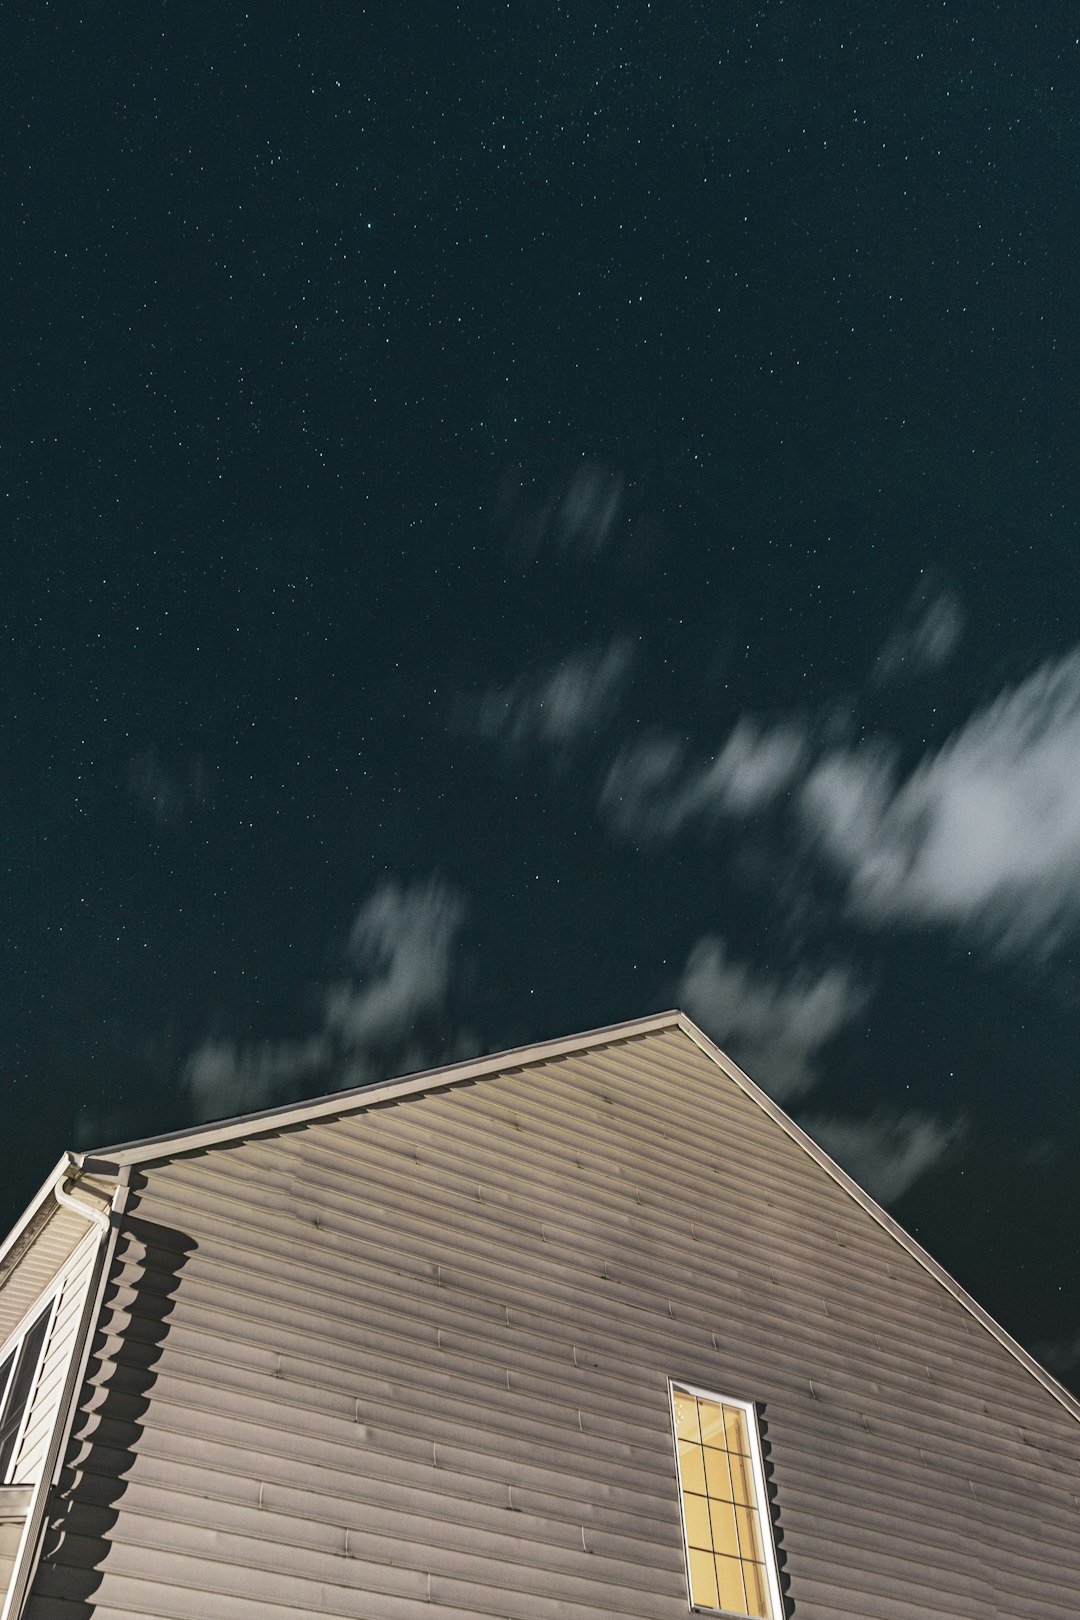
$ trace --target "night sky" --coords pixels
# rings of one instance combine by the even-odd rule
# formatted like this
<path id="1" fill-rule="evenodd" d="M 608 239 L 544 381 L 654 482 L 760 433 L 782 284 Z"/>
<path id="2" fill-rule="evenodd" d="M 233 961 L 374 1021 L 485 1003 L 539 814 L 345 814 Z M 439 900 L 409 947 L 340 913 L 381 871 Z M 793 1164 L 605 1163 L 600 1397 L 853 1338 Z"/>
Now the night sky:
<path id="1" fill-rule="evenodd" d="M 1080 1011 L 1075 987 L 1080 921 L 1080 25 L 1073 0 L 600 4 L 91 5 L 13 5 L 3 19 L 3 543 L 0 549 L 0 944 L 3 1225 L 14 1218 L 65 1147 L 95 1146 L 681 1004 L 1024 1342 L 1080 1389 Z"/>

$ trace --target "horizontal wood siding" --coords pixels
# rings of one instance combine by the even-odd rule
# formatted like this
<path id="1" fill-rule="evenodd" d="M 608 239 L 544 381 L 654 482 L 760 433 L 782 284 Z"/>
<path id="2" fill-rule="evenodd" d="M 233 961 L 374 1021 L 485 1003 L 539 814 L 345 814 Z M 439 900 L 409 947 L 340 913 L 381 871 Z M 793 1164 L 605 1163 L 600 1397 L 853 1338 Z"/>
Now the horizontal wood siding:
<path id="1" fill-rule="evenodd" d="M 7 1593 L 22 1532 L 23 1520 L 0 1519 L 0 1603 Z"/>
<path id="2" fill-rule="evenodd" d="M 1080 1615 L 1080 1425 L 977 1321 L 681 1032 L 668 1030 L 149 1167 L 130 1202 L 28 1613 L 31 1620 L 261 1619 L 454 1620 L 495 1615 L 518 1620 L 679 1620 L 688 1610 L 667 1392 L 668 1377 L 758 1402 L 784 1592 L 793 1620 L 1076 1620 Z"/>
<path id="3" fill-rule="evenodd" d="M 56 1307 L 45 1346 L 40 1372 L 33 1393 L 12 1476 L 13 1484 L 34 1484 L 38 1480 L 55 1422 L 100 1237 L 98 1229 L 84 1224 L 84 1242 L 72 1255 L 60 1280 Z"/>
<path id="4" fill-rule="evenodd" d="M 0 1280 L 0 1350 L 8 1338 L 19 1329 L 20 1324 L 41 1296 L 45 1294 L 85 1240 L 88 1232 L 88 1221 L 75 1212 L 58 1207 L 50 1198 L 39 1227 L 11 1265 L 4 1267 Z"/>

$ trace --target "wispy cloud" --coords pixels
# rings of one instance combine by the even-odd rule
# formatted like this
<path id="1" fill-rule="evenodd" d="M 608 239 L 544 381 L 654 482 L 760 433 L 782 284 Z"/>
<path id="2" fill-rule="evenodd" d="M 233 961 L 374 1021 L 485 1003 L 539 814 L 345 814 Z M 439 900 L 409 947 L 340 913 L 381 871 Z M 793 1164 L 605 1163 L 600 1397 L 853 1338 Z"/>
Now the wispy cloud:
<path id="1" fill-rule="evenodd" d="M 628 640 L 619 638 L 604 647 L 581 650 L 544 669 L 525 673 L 507 687 L 493 689 L 477 698 L 459 700 L 456 712 L 459 723 L 516 754 L 535 749 L 564 764 L 580 746 L 595 742 L 604 727 L 612 720 L 634 663 L 634 649 Z"/>
<path id="2" fill-rule="evenodd" d="M 729 957 L 726 941 L 717 936 L 705 936 L 692 948 L 678 985 L 678 1001 L 757 1083 L 778 1100 L 793 1098 L 810 1090 L 819 1080 L 817 1064 L 824 1049 L 856 1019 L 866 1006 L 869 994 L 846 968 L 830 967 L 816 973 L 803 971 L 786 978 L 765 974 Z"/>
<path id="3" fill-rule="evenodd" d="M 894 1204 L 930 1169 L 941 1162 L 963 1134 L 963 1121 L 946 1122 L 920 1112 L 910 1111 L 898 1115 L 880 1111 L 864 1121 L 831 1116 L 800 1116 L 800 1125 L 841 1166 L 882 1205 Z"/>
<path id="4" fill-rule="evenodd" d="M 916 591 L 905 613 L 880 652 L 871 675 L 872 683 L 877 685 L 900 684 L 921 677 L 943 667 L 952 656 L 963 634 L 965 618 L 960 598 L 954 590 L 927 577 Z"/>
<path id="5" fill-rule="evenodd" d="M 434 881 L 404 889 L 393 883 L 384 885 L 358 912 L 350 932 L 348 949 L 353 975 L 331 987 L 325 999 L 326 1028 L 351 1050 L 397 1044 L 423 1018 L 438 1012 L 445 998 L 451 978 L 457 941 L 467 913 L 460 895 L 441 882 Z"/>
<path id="6" fill-rule="evenodd" d="M 722 819 L 759 813 L 795 784 L 810 755 L 807 730 L 795 721 L 768 727 L 746 718 L 736 724 L 718 753 L 710 758 L 693 758 L 682 741 L 670 735 L 659 735 L 622 750 L 609 770 L 600 793 L 601 812 L 625 835 L 646 840 L 668 840 L 690 824 L 709 826 Z"/>
<path id="7" fill-rule="evenodd" d="M 176 766 L 166 766 L 160 760 L 155 749 L 150 748 L 134 756 L 128 763 L 127 784 L 129 795 L 160 827 L 174 829 L 181 827 L 195 815 L 207 809 L 212 798 L 213 775 L 205 759 L 198 755 Z"/>
<path id="8" fill-rule="evenodd" d="M 550 552 L 572 555 L 589 562 L 608 550 L 618 530 L 624 505 L 625 481 L 621 473 L 594 459 L 586 459 L 575 465 L 539 498 L 529 490 L 529 479 L 523 478 L 520 469 L 510 469 L 503 481 L 496 501 L 495 516 L 509 527 L 515 549 L 528 561 Z"/>
<path id="9" fill-rule="evenodd" d="M 903 922 L 958 927 L 1002 952 L 1050 951 L 1080 926 L 1080 649 L 1040 668 L 971 717 L 945 744 L 903 775 L 896 743 L 884 737 L 856 745 L 838 741 L 827 716 L 791 715 L 770 721 L 743 715 L 712 754 L 694 749 L 684 734 L 668 729 L 629 741 L 624 709 L 635 648 L 624 639 L 586 651 L 464 704 L 458 713 L 473 730 L 519 754 L 533 753 L 558 764 L 588 760 L 596 771 L 598 813 L 621 836 L 660 845 L 692 832 L 708 840 L 727 827 L 760 817 L 767 838 L 785 842 L 788 867 L 809 860 L 832 868 L 841 881 L 850 913 L 874 928 Z M 958 599 L 945 588 L 926 586 L 879 661 L 878 678 L 899 667 L 926 672 L 949 657 L 963 626 Z"/>
<path id="10" fill-rule="evenodd" d="M 294 1040 L 242 1042 L 225 1038 L 209 1038 L 189 1058 L 181 1077 L 198 1119 L 208 1119 L 270 1106 L 315 1086 L 327 1091 L 465 1055 L 475 1048 L 463 1032 L 449 1041 L 437 1028 L 453 981 L 459 937 L 466 913 L 462 896 L 438 879 L 403 887 L 391 881 L 382 885 L 358 911 L 348 939 L 349 974 L 322 992 L 323 1016 L 320 1027 L 307 1036 Z"/>
<path id="11" fill-rule="evenodd" d="M 807 720 L 794 718 L 767 725 L 747 717 L 737 722 L 714 757 L 695 756 L 682 738 L 666 732 L 626 746 L 605 773 L 599 793 L 599 811 L 622 835 L 660 844 L 692 830 L 707 838 L 722 825 L 776 810 L 784 824 L 842 877 L 852 912 L 870 925 L 901 922 L 949 925 L 964 929 L 1004 951 L 1049 950 L 1080 925 L 1080 650 L 1041 668 L 977 713 L 938 750 L 901 777 L 894 744 L 872 740 L 858 747 L 826 745 Z"/>
<path id="12" fill-rule="evenodd" d="M 1043 667 L 972 718 L 947 744 L 900 783 L 889 755 L 873 750 L 833 752 L 820 760 L 808 774 L 799 796 L 804 825 L 848 884 L 852 908 L 866 920 L 947 923 L 969 928 L 1006 950 L 1051 947 L 1080 922 L 1080 652 Z"/>
<path id="13" fill-rule="evenodd" d="M 317 1034 L 302 1040 L 241 1043 L 230 1039 L 209 1039 L 192 1054 L 183 1073 L 183 1085 L 191 1097 L 197 1119 L 202 1120 L 253 1111 L 286 1099 L 302 1081 L 329 1070 L 335 1051 L 325 1035 Z"/>
<path id="14" fill-rule="evenodd" d="M 564 548 L 574 548 L 594 555 L 606 547 L 619 516 L 623 501 L 624 481 L 621 475 L 597 463 L 587 461 L 575 469 L 555 503 L 551 521 L 552 536 Z"/>

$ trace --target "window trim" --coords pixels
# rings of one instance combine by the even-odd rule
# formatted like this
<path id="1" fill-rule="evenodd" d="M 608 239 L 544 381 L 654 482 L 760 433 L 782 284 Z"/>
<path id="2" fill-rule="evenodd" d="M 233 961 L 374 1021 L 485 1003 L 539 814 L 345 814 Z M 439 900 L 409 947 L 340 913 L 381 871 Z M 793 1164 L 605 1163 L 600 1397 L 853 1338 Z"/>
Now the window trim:
<path id="1" fill-rule="evenodd" d="M 732 1620 L 739 1620 L 733 1611 L 698 1604 L 693 1599 L 690 1573 L 689 1542 L 685 1505 L 686 1490 L 683 1483 L 675 1408 L 676 1393 L 680 1393 L 737 1408 L 745 1414 L 751 1450 L 751 1465 L 763 1547 L 767 1586 L 772 1613 L 769 1620 L 784 1620 L 785 1612 L 781 1591 L 756 1405 L 752 1402 L 698 1386 L 684 1380 L 668 1378 L 669 1409 L 678 1493 L 688 1602 L 691 1612 L 707 1615 L 732 1616 Z"/>
<path id="2" fill-rule="evenodd" d="M 50 1296 L 39 1297 L 24 1315 L 16 1329 L 0 1347 L 0 1365 L 11 1354 L 11 1364 L 6 1382 L 0 1393 L 0 1418 L 2 1418 L 7 1397 L 18 1370 L 20 1352 L 27 1336 L 41 1319 L 45 1317 L 45 1330 L 29 1384 L 27 1396 L 13 1442 L 9 1472 L 13 1472 L 18 1460 L 39 1385 L 41 1374 L 50 1346 L 62 1289 L 56 1287 Z M 9 1478 L 0 1481 L 0 1490 L 10 1489 L 16 1483 Z"/>

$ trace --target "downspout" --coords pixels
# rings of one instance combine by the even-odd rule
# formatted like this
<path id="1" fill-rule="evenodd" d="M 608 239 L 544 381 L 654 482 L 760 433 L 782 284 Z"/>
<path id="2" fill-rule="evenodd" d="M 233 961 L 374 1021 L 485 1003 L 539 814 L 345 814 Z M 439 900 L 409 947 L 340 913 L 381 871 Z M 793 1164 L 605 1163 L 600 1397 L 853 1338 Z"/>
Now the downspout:
<path id="1" fill-rule="evenodd" d="M 48 1447 L 29 1508 L 0 1620 L 19 1620 L 39 1560 L 51 1492 L 60 1471 L 75 1418 L 77 1398 L 81 1390 L 91 1350 L 92 1329 L 97 1320 L 128 1196 L 130 1171 L 126 1166 L 120 1173 L 119 1183 L 105 1206 L 93 1206 L 74 1197 L 69 1188 L 81 1175 L 81 1168 L 69 1152 L 65 1168 L 52 1188 L 57 1204 L 80 1215 L 97 1228 L 100 1236 L 72 1349 L 69 1364 Z"/>
<path id="2" fill-rule="evenodd" d="M 110 1230 L 110 1212 L 113 1206 L 111 1198 L 105 1207 L 95 1207 L 87 1204 L 76 1198 L 67 1189 L 68 1183 L 75 1184 L 81 1169 L 70 1152 L 66 1155 L 67 1165 L 67 1173 L 55 1182 L 53 1189 L 54 1197 L 60 1206 L 71 1211 L 96 1224 L 103 1234 Z"/>

